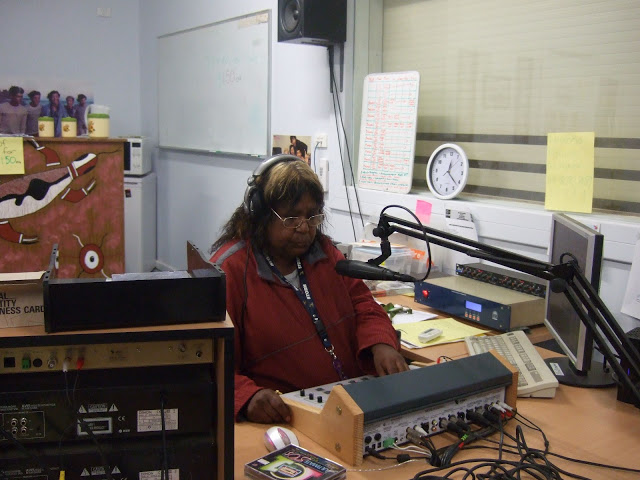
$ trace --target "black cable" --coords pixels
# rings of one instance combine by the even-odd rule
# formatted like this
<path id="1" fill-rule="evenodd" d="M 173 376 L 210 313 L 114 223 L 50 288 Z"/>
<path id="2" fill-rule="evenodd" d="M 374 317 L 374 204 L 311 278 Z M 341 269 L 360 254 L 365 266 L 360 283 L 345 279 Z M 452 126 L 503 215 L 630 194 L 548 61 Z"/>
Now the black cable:
<path id="1" fill-rule="evenodd" d="M 531 449 L 531 451 L 536 451 L 542 454 L 559 458 L 570 462 L 607 469 L 617 470 L 632 473 L 640 473 L 640 469 L 636 469 L 614 465 L 595 462 L 575 458 L 552 452 L 544 452 L 541 450 L 535 449 Z M 474 445 L 466 448 L 469 449 L 479 449 L 498 450 L 498 447 L 495 447 L 487 445 Z M 507 448 L 503 449 L 503 451 L 508 454 L 517 455 L 518 451 Z M 483 440 L 490 443 L 498 444 L 498 441 L 488 438 L 484 438 Z"/>
<path id="2" fill-rule="evenodd" d="M 434 467 L 417 473 L 412 480 L 431 480 L 450 479 L 455 473 L 463 472 L 461 479 L 496 480 L 522 480 L 524 474 L 536 480 L 561 480 L 567 478 L 582 480 L 591 480 L 586 477 L 568 471 L 551 462 L 547 457 L 552 456 L 576 463 L 640 474 L 640 470 L 581 460 L 549 452 L 549 443 L 543 431 L 536 424 L 514 411 L 501 412 L 495 425 L 487 418 L 477 412 L 469 411 L 466 416 L 477 420 L 483 427 L 463 435 L 461 440 L 433 452 L 430 462 Z M 516 436 L 506 433 L 502 427 L 503 421 L 509 421 L 516 418 L 524 426 L 537 430 L 542 436 L 545 446 L 544 450 L 529 447 L 524 436 L 524 432 L 521 425 L 516 425 Z M 486 449 L 499 451 L 499 459 L 476 458 L 456 462 L 452 462 L 453 457 L 461 448 L 470 449 Z M 468 444 L 476 440 L 484 440 L 498 445 L 498 447 L 483 445 L 472 446 Z M 374 450 L 366 450 L 373 456 L 383 459 L 394 459 L 391 457 L 385 457 Z M 502 453 L 519 456 L 517 460 L 507 460 L 502 458 Z M 487 437 L 499 431 L 501 434 L 499 442 Z M 514 441 L 515 445 L 504 444 L 504 436 Z M 447 470 L 443 477 L 433 474 Z M 437 465 L 433 464 L 436 459 L 441 462 Z M 459 431 L 454 426 L 450 430 Z M 420 446 L 425 445 L 421 439 Z"/>
<path id="3" fill-rule="evenodd" d="M 385 456 L 381 454 L 373 447 L 370 446 L 365 448 L 365 455 L 369 455 L 382 460 L 394 460 L 400 463 L 404 463 L 410 460 L 428 460 L 429 458 L 425 456 L 412 456 L 408 454 L 404 453 L 397 454 L 395 457 Z"/>
<path id="4" fill-rule="evenodd" d="M 69 395 L 68 388 L 68 378 L 65 371 L 65 387 L 67 399 L 70 403 L 68 406 L 71 417 L 74 421 L 71 423 L 63 430 L 58 446 L 60 450 L 61 466 L 63 465 L 62 458 L 62 443 L 65 432 L 75 425 L 79 426 L 81 431 L 87 434 L 96 447 L 99 456 L 105 470 L 105 473 L 107 480 L 113 480 L 110 467 L 103 449 L 94 433 L 84 419 L 78 415 L 77 409 L 75 407 L 75 397 L 80 374 L 79 368 L 76 372 L 76 376 L 72 390 L 71 395 Z"/>
<path id="5" fill-rule="evenodd" d="M 40 469 L 44 472 L 49 472 L 50 469 L 45 467 L 41 460 L 37 456 L 32 453 L 11 433 L 6 431 L 0 423 L 0 435 L 13 444 L 28 458 L 36 463 Z"/>
<path id="6" fill-rule="evenodd" d="M 358 191 L 355 178 L 353 165 L 350 154 L 349 146 L 347 138 L 346 130 L 344 126 L 343 117 L 337 91 L 337 85 L 335 80 L 335 76 L 333 70 L 330 70 L 331 76 L 334 87 L 334 93 L 340 116 L 340 123 L 342 130 L 345 142 L 345 146 L 347 154 L 347 158 L 351 175 L 351 179 L 354 187 L 354 191 L 358 208 L 358 212 L 362 223 L 364 229 L 364 221 L 362 216 L 362 212 L 359 199 Z"/>
<path id="7" fill-rule="evenodd" d="M 539 427 L 533 422 L 523 415 L 517 411 L 514 412 L 514 417 L 523 425 L 534 430 L 538 431 L 542 436 L 545 448 L 545 452 L 548 452 L 549 447 L 550 443 L 547 438 L 545 434 L 540 427 Z"/>
<path id="8" fill-rule="evenodd" d="M 423 240 L 425 241 L 428 259 L 427 260 L 427 270 L 424 277 L 415 281 L 422 281 L 426 279 L 429 275 L 431 270 L 432 256 L 431 257 L 430 243 L 426 234 L 424 231 L 424 227 L 419 218 L 409 209 L 401 205 L 394 204 L 388 205 L 383 208 L 380 214 L 380 218 L 388 208 L 399 208 L 406 211 L 413 217 L 423 233 Z"/>
<path id="9" fill-rule="evenodd" d="M 161 418 L 161 428 L 162 442 L 163 462 L 161 474 L 161 480 L 169 480 L 168 461 L 168 457 L 166 437 L 165 409 L 165 399 L 164 394 L 161 394 L 160 408 Z"/>
<path id="10" fill-rule="evenodd" d="M 75 380 L 70 394 L 69 390 L 68 371 L 63 369 L 65 388 L 65 392 L 69 410 L 72 418 L 76 417 L 74 406 L 75 400 L 75 394 L 77 387 L 79 376 L 79 371 L 76 370 Z M 68 432 L 75 426 L 75 422 L 68 424 L 63 430 L 60 435 L 60 438 L 58 444 L 59 468 L 61 471 L 66 470 L 65 465 L 65 458 L 63 453 L 62 444 Z"/>
<path id="11" fill-rule="evenodd" d="M 332 98 L 338 143 L 338 146 L 340 154 L 340 161 L 344 184 L 346 198 L 354 237 L 354 241 L 358 241 L 354 223 L 350 197 L 348 190 L 348 183 L 344 165 L 344 159 L 340 137 L 340 130 L 338 122 L 338 117 L 339 101 L 337 98 L 337 93 L 335 88 L 332 88 Z M 328 47 L 329 61 L 330 85 L 334 85 L 333 60 L 333 46 Z M 358 201 L 358 209 L 360 210 L 359 202 L 357 194 L 357 189 L 354 182 L 354 190 L 356 193 L 356 198 Z M 344 140 L 345 140 L 347 151 L 348 153 L 348 143 L 345 132 Z M 364 228 L 364 222 L 360 211 L 361 220 Z M 349 157 L 349 164 L 351 167 L 350 155 Z M 336 102 L 338 105 L 338 110 L 336 107 Z M 340 118 L 340 122 L 342 123 L 342 118 Z M 354 169 L 350 167 L 352 171 Z"/>
<path id="12" fill-rule="evenodd" d="M 343 161 L 343 157 L 342 148 L 339 136 L 338 122 L 336 109 L 335 102 L 335 98 L 332 94 L 333 105 L 334 109 L 334 114 L 336 125 L 336 130 L 338 134 L 338 147 L 340 152 L 340 156 L 341 170 L 342 170 L 345 193 L 349 211 L 349 216 L 351 221 L 354 238 L 354 241 L 357 241 L 357 236 L 356 234 L 351 205 L 351 202 L 348 190 L 348 183 L 346 175 Z"/>
<path id="13" fill-rule="evenodd" d="M 83 418 L 77 416 L 76 419 L 78 425 L 80 425 L 80 429 L 87 434 L 92 441 L 96 447 L 99 456 L 105 470 L 105 474 L 108 480 L 113 480 L 111 473 L 111 469 L 103 449 L 94 433 Z"/>

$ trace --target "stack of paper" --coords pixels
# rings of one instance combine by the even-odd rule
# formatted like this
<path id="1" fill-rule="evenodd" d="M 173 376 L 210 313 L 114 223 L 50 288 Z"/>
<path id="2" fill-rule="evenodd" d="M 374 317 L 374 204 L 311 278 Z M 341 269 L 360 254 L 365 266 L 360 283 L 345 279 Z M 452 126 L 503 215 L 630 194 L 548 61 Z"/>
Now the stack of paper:
<path id="1" fill-rule="evenodd" d="M 401 332 L 401 343 L 408 348 L 423 348 L 439 344 L 455 342 L 463 340 L 467 336 L 484 335 L 487 331 L 458 321 L 450 317 L 431 320 L 397 324 L 394 320 L 395 329 Z M 435 328 L 440 329 L 443 333 L 438 337 L 426 343 L 421 343 L 418 337 L 419 334 L 429 328 Z"/>

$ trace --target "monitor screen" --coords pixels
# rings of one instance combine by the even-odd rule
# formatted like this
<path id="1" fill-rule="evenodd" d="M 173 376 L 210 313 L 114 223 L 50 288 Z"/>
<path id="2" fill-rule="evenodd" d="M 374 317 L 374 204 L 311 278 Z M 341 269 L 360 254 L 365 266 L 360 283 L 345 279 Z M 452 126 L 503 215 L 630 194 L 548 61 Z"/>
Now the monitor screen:
<path id="1" fill-rule="evenodd" d="M 567 263 L 573 259 L 564 253 L 570 253 L 575 258 L 586 277 L 597 291 L 599 287 L 604 238 L 602 234 L 564 214 L 554 213 L 552 217 L 549 262 L 553 264 Z M 561 348 L 569 358 L 573 366 L 578 374 L 586 375 L 590 367 L 593 350 L 593 339 L 563 293 L 554 293 L 548 287 L 546 301 L 546 315 L 545 324 Z"/>

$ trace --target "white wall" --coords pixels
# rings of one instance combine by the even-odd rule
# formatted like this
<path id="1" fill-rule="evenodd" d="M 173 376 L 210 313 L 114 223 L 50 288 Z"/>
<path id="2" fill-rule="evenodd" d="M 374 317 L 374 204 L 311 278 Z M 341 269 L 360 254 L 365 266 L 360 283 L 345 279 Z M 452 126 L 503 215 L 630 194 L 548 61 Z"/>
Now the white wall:
<path id="1" fill-rule="evenodd" d="M 277 43 L 277 0 L 245 0 L 238 2 L 219 0 L 62 0 L 54 2 L 27 0 L 2 0 L 0 22 L 4 38 L 15 39 L 13 47 L 2 49 L 3 75 L 27 76 L 41 75 L 45 78 L 79 78 L 93 82 L 96 102 L 112 106 L 112 136 L 141 134 L 148 137 L 152 145 L 157 145 L 157 36 L 265 9 L 272 9 L 272 78 L 271 133 L 310 135 L 329 133 L 329 149 L 317 151 L 317 158 L 330 160 L 330 185 L 327 201 L 331 235 L 338 241 L 353 241 L 353 236 L 344 187 L 329 82 L 329 73 L 326 48 Z M 179 269 L 186 267 L 185 243 L 192 239 L 204 252 L 217 237 L 220 228 L 242 199 L 248 177 L 259 161 L 154 149 L 154 167 L 158 174 L 158 266 Z M 536 205 L 515 205 L 492 201 L 466 201 L 478 226 L 481 241 L 541 259 L 546 259 L 550 213 Z M 602 296 L 625 330 L 639 325 L 638 321 L 619 312 L 628 276 L 634 243 L 640 236 L 640 218 L 606 215 L 576 216 L 589 223 L 599 223 L 605 236 L 605 262 L 601 290 Z M 444 203 L 428 195 L 399 195 L 359 190 L 359 201 L 366 217 L 375 220 L 384 205 L 401 204 L 414 209 L 417 197 L 434 203 L 431 226 L 442 227 L 444 220 Z M 348 66 L 345 73 L 345 93 L 341 97 L 346 124 L 352 121 L 344 100 L 350 101 L 352 77 Z M 345 57 L 347 66 L 352 64 L 352 32 L 349 26 Z M 96 7 L 111 8 L 111 18 L 96 17 Z M 360 220 L 354 216 L 357 238 L 363 233 Z M 350 187 L 351 210 L 357 211 L 356 199 Z M 435 262 L 442 263 L 442 254 L 436 252 Z M 29 35 L 29 48 L 22 37 Z"/>
<path id="2" fill-rule="evenodd" d="M 24 0 L 1 0 L 0 5 L 0 27 L 5 43 L 2 48 L 2 68 L 0 78 L 13 77 L 16 82 L 34 77 L 41 78 L 46 85 L 55 85 L 69 79 L 75 79 L 93 87 L 96 103 L 111 106 L 111 136 L 139 135 L 141 121 L 140 84 L 139 13 L 137 0 L 64 0 L 60 1 Z M 96 16 L 97 7 L 111 7 L 111 18 L 105 18 Z M 41 91 L 43 98 L 47 96 L 48 91 Z M 11 85 L 1 85 L 1 89 Z"/>
<path id="3" fill-rule="evenodd" d="M 142 57 L 142 104 L 150 107 L 143 110 L 142 133 L 157 142 L 156 78 L 157 64 L 157 36 L 267 9 L 272 10 L 272 57 L 271 134 L 287 134 L 310 135 L 329 131 L 330 123 L 331 96 L 329 90 L 327 50 L 322 47 L 277 43 L 277 20 L 278 2 L 274 0 L 249 0 L 238 2 L 219 0 L 189 0 L 178 2 L 171 0 L 140 0 L 140 42 Z M 155 168 L 158 174 L 158 235 L 157 254 L 159 267 L 182 268 L 186 267 L 185 240 L 192 240 L 204 252 L 218 236 L 222 225 L 242 201 L 247 179 L 260 160 L 247 158 L 183 152 L 163 149 L 155 152 Z"/>

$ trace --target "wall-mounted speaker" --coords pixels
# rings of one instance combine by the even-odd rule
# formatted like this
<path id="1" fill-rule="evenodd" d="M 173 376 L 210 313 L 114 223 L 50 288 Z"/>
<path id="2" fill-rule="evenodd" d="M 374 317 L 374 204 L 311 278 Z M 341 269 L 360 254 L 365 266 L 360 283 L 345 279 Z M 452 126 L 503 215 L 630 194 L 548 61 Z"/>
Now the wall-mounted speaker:
<path id="1" fill-rule="evenodd" d="M 346 28 L 347 6 L 346 0 L 279 0 L 278 27 L 278 42 L 285 42 L 328 46 L 346 41 Z"/>

